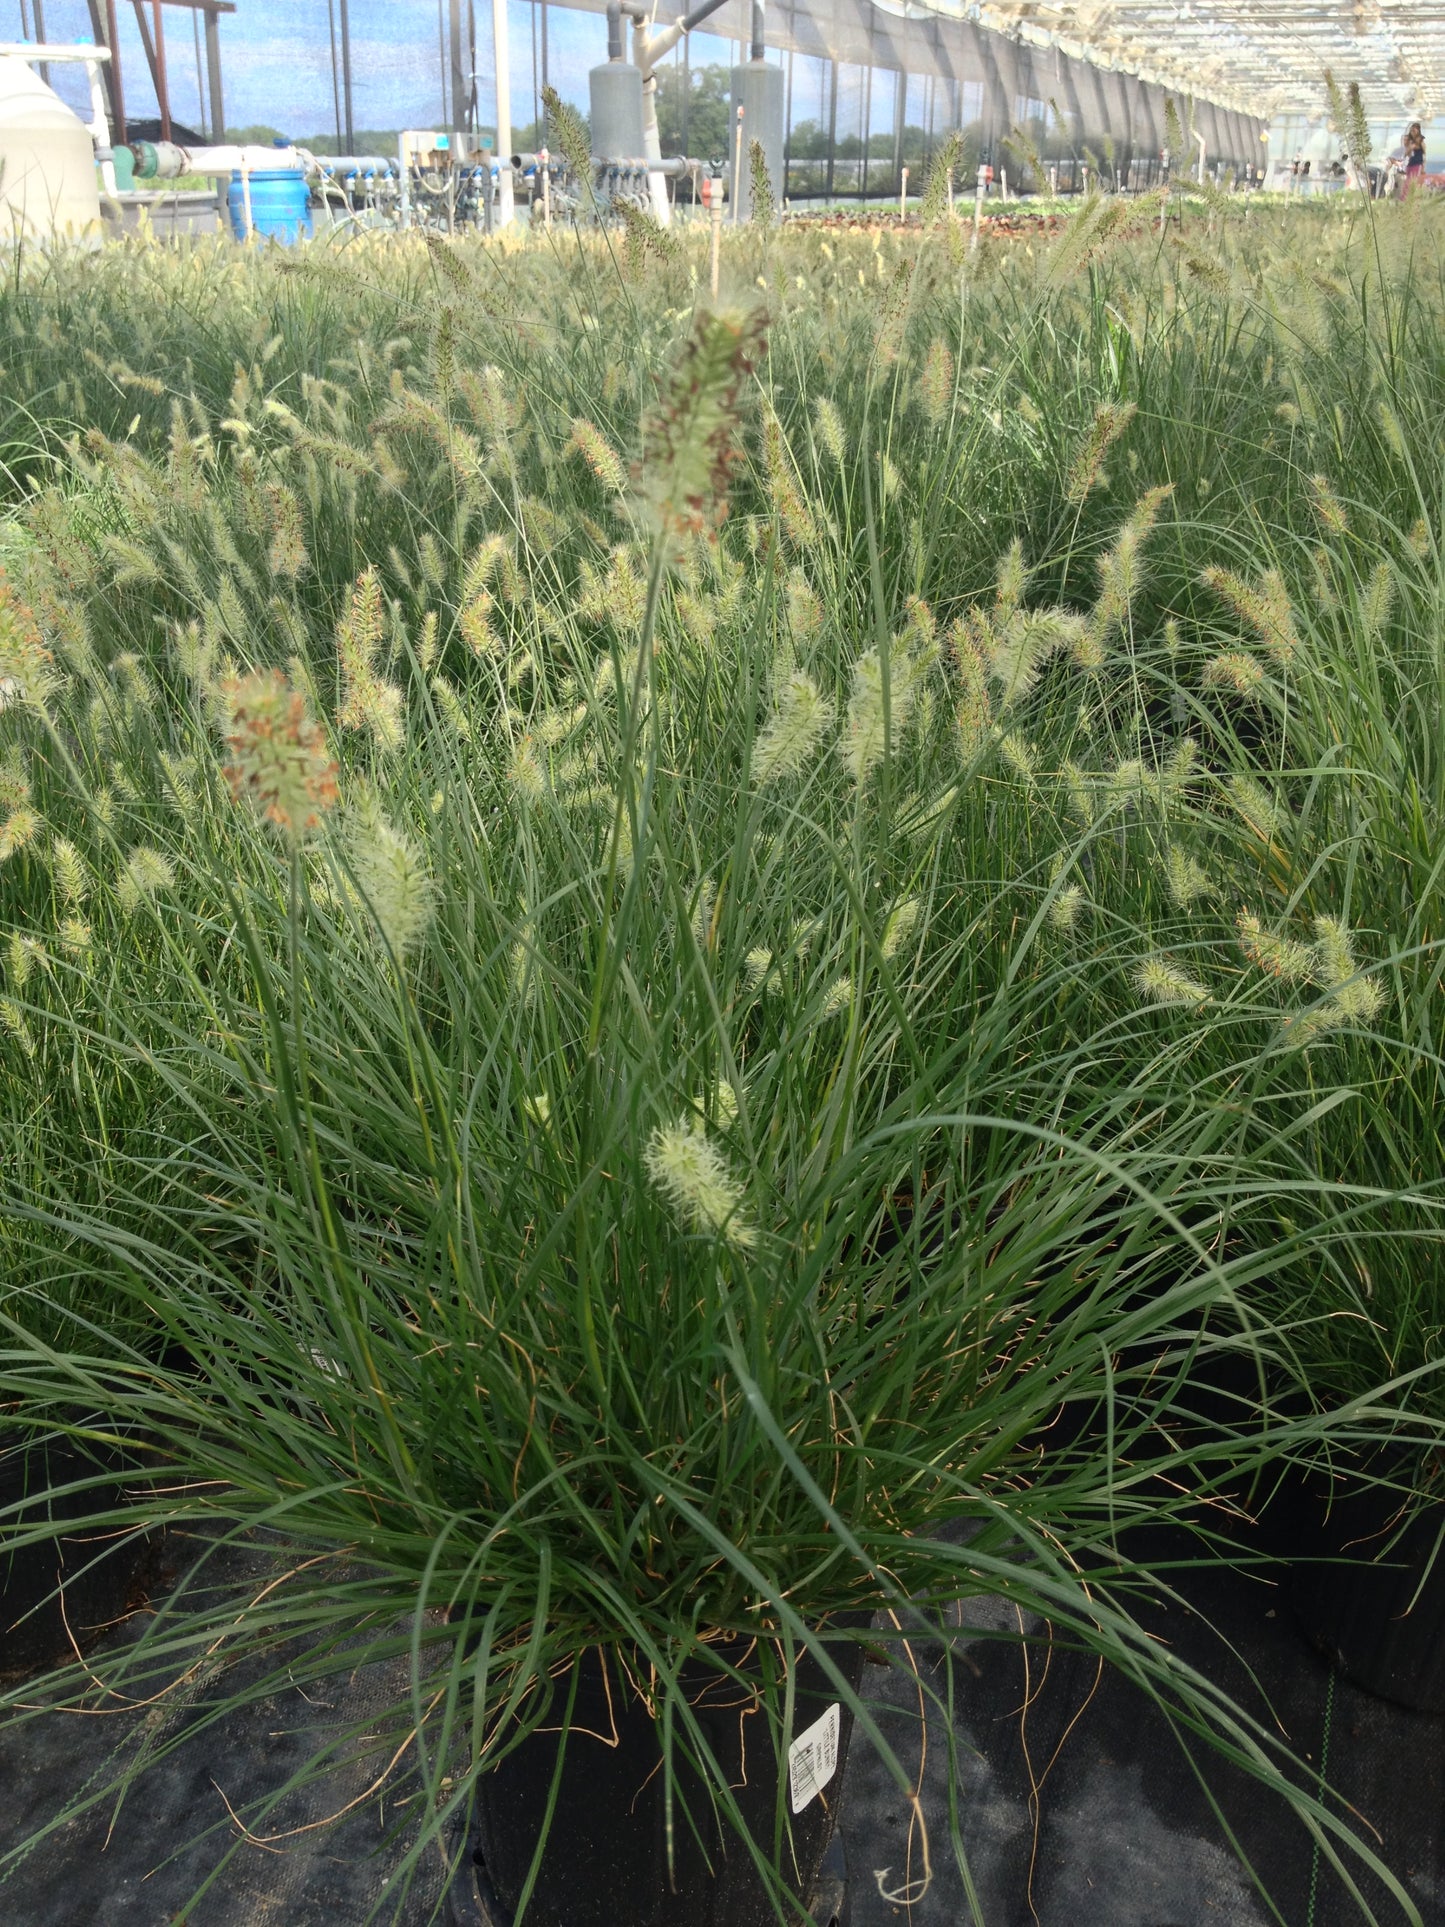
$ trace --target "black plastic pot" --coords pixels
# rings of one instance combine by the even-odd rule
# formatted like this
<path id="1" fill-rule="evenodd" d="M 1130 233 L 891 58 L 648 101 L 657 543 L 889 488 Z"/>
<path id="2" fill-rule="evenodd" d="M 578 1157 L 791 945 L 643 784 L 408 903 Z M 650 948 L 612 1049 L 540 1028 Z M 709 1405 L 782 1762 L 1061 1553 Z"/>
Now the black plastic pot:
<path id="1" fill-rule="evenodd" d="M 579 1661 L 573 1723 L 537 1882 L 526 1910 L 524 1927 L 775 1927 L 778 1912 L 745 1844 L 715 1808 L 704 1778 L 675 1752 L 673 1868 L 669 1877 L 660 1731 L 646 1708 L 593 1649 Z M 541 1832 L 558 1758 L 559 1733 L 539 1730 L 479 1781 L 468 1850 L 448 1904 L 453 1927 L 511 1927 Z M 782 1872 L 790 1890 L 809 1897 L 819 1927 L 845 1927 L 845 1883 L 838 1858 L 828 1859 L 853 1721 L 826 1674 L 810 1655 L 798 1661 L 793 1732 L 796 1740 L 837 1707 L 837 1762 L 822 1791 L 794 1814 L 789 1784 L 783 1790 Z M 690 1703 L 754 1839 L 771 1853 L 778 1801 L 778 1764 L 766 1714 L 756 1695 L 711 1669 L 694 1665 L 683 1676 Z M 839 1642 L 833 1653 L 840 1672 L 856 1687 L 865 1659 L 859 1645 Z M 557 1681 L 554 1706 L 559 1726 L 570 1682 Z"/>
<path id="2" fill-rule="evenodd" d="M 0 1454 L 0 1675 L 24 1675 L 73 1657 L 125 1613 L 149 1545 L 140 1535 L 63 1530 L 65 1523 L 122 1503 L 126 1462 L 120 1449 L 53 1439 L 11 1447 Z M 51 1536 L 15 1550 L 4 1546 L 6 1538 L 43 1520 L 58 1528 Z M 114 1481 L 82 1492 L 56 1494 L 55 1489 L 102 1472 Z"/>
<path id="3" fill-rule="evenodd" d="M 1412 1710 L 1445 1714 L 1445 1498 L 1412 1504 L 1404 1492 L 1369 1481 L 1367 1473 L 1415 1485 L 1420 1460 L 1402 1448 L 1388 1446 L 1356 1471 L 1338 1468 L 1332 1481 L 1319 1474 L 1298 1479 L 1270 1525 L 1275 1548 L 1288 1561 L 1285 1592 L 1307 1638 L 1354 1684 Z"/>

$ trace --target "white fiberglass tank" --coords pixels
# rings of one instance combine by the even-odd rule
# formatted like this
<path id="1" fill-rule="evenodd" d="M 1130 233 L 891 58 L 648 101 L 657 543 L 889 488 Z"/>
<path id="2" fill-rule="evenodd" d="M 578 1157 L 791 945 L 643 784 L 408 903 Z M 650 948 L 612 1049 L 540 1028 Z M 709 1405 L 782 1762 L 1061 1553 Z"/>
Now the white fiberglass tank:
<path id="1" fill-rule="evenodd" d="M 9 247 L 17 237 L 34 240 L 58 238 L 98 241 L 101 218 L 92 135 L 82 122 L 21 58 L 0 57 L 0 242 Z"/>

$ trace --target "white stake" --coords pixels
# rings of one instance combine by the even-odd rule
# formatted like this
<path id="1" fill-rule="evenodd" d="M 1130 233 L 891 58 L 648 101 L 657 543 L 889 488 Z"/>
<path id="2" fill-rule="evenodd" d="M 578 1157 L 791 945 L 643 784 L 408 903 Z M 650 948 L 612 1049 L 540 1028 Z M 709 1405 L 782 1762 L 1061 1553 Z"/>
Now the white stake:
<path id="1" fill-rule="evenodd" d="M 507 0 L 493 0 L 493 28 L 496 98 L 496 151 L 499 170 L 497 212 L 498 227 L 510 226 L 514 213 L 513 185 L 511 168 L 512 132 L 510 113 L 510 72 Z"/>
<path id="2" fill-rule="evenodd" d="M 1001 199 L 1004 203 L 1008 203 L 1008 181 L 1006 169 L 1000 168 Z"/>
<path id="3" fill-rule="evenodd" d="M 983 163 L 977 168 L 975 200 L 970 248 L 971 253 L 977 249 L 986 181 L 987 168 Z"/>
<path id="4" fill-rule="evenodd" d="M 549 153 L 544 147 L 538 154 L 538 164 L 541 170 L 542 180 L 542 202 L 544 229 L 550 231 L 551 223 L 550 188 Z"/>
<path id="5" fill-rule="evenodd" d="M 905 165 L 901 170 L 900 209 L 900 218 L 906 220 L 908 180 L 909 176 L 909 170 Z"/>
<path id="6" fill-rule="evenodd" d="M 733 223 L 737 225 L 741 221 L 742 193 L 742 166 L 744 106 L 739 104 L 736 111 L 735 153 L 732 184 L 733 208 Z"/>
<path id="7" fill-rule="evenodd" d="M 711 228 L 710 245 L 710 283 L 712 299 L 716 302 L 719 292 L 720 238 L 722 223 L 722 182 L 720 174 L 715 174 L 709 184 L 709 203 Z"/>

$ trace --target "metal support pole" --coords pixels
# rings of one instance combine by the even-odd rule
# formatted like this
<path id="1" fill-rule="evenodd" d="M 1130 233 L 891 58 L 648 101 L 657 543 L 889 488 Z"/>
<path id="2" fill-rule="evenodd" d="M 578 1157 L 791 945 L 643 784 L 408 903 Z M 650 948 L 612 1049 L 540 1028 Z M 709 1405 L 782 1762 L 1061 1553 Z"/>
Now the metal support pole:
<path id="1" fill-rule="evenodd" d="M 467 77 L 463 49 L 461 13 L 461 0 L 449 0 L 448 12 L 451 101 L 451 121 L 453 128 L 461 130 L 466 122 L 470 84 Z"/>
<path id="2" fill-rule="evenodd" d="M 204 36 L 213 141 L 218 144 L 225 140 L 225 124 L 219 39 L 219 15 L 213 7 L 207 7 L 204 16 Z M 229 220 L 226 183 L 218 180 L 216 192 L 218 210 L 222 231 L 226 230 Z"/>
<path id="3" fill-rule="evenodd" d="M 161 139 L 166 142 L 171 141 L 171 120 L 167 79 L 162 4 L 162 0 L 153 0 L 154 31 L 156 58 L 157 85 Z"/>
<path id="4" fill-rule="evenodd" d="M 42 0 L 34 0 L 35 24 L 35 36 L 37 43 L 43 45 L 47 43 Z M 41 78 L 47 86 L 50 85 L 50 62 L 41 62 L 36 64 Z M 112 67 L 117 58 L 112 41 Z"/>
<path id="5" fill-rule="evenodd" d="M 160 85 L 155 46 L 144 8 L 144 0 L 132 0 L 138 32 L 158 102 Z"/>
<path id="6" fill-rule="evenodd" d="M 541 173 L 543 224 L 545 230 L 550 231 L 551 225 L 550 169 L 548 150 L 544 147 L 539 151 L 537 159 Z"/>
<path id="7" fill-rule="evenodd" d="M 987 166 L 981 162 L 977 168 L 975 198 L 970 246 L 970 254 L 977 250 L 981 222 L 983 203 L 986 186 Z"/>
<path id="8" fill-rule="evenodd" d="M 901 67 L 897 76 L 895 90 L 893 172 L 895 180 L 901 180 L 903 171 L 903 142 L 907 96 L 907 72 Z"/>
<path id="9" fill-rule="evenodd" d="M 355 152 L 356 146 L 353 115 L 352 74 L 350 45 L 349 0 L 338 0 L 338 14 L 341 44 L 343 110 L 346 146 L 349 152 Z"/>
<path id="10" fill-rule="evenodd" d="M 827 153 L 825 171 L 825 202 L 831 205 L 834 192 L 838 79 L 838 64 L 836 58 L 830 58 L 830 82 Z"/>

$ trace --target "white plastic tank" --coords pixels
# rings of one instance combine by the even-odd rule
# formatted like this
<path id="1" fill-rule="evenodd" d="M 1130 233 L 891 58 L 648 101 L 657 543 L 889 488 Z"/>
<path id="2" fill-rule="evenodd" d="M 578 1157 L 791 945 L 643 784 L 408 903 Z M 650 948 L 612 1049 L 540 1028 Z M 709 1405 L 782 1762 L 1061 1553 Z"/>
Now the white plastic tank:
<path id="1" fill-rule="evenodd" d="M 612 59 L 589 70 L 589 90 L 591 149 L 594 158 L 635 160 L 644 154 L 643 87 L 641 70 L 620 59 Z"/>
<path id="2" fill-rule="evenodd" d="M 753 219 L 750 155 L 752 141 L 760 142 L 775 209 L 781 207 L 784 194 L 783 164 L 785 144 L 785 78 L 782 66 L 764 59 L 753 59 L 732 69 L 729 140 L 736 142 L 736 109 L 743 106 L 741 175 L 733 190 L 742 220 Z M 730 165 L 738 157 L 731 147 L 726 158 Z"/>
<path id="3" fill-rule="evenodd" d="M 10 247 L 17 237 L 31 240 L 72 239 L 98 244 L 102 225 L 93 141 L 88 128 L 23 59 L 0 56 L 0 243 Z"/>

